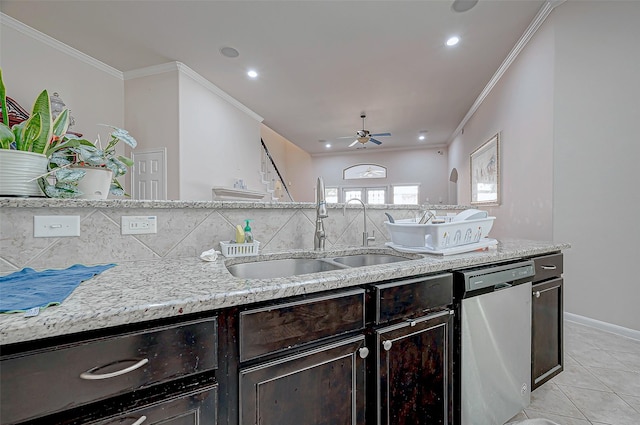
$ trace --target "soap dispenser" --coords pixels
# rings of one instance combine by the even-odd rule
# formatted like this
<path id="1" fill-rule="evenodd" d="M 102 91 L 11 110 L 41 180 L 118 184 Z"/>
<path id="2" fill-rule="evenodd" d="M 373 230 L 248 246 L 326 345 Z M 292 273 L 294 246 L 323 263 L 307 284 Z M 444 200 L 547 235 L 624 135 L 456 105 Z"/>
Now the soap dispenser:
<path id="1" fill-rule="evenodd" d="M 244 229 L 245 243 L 253 243 L 253 237 L 251 228 L 249 224 L 250 220 L 251 222 L 253 220 L 247 219 L 245 221 L 246 225 Z"/>

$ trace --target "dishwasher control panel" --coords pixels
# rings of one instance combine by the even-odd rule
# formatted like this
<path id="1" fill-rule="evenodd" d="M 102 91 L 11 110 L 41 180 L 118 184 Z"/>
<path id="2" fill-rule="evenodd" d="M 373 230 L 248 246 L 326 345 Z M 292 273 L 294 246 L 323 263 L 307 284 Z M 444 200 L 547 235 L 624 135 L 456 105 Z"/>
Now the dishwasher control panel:
<path id="1" fill-rule="evenodd" d="M 509 286 L 508 283 L 534 276 L 535 272 L 533 261 L 524 261 L 516 263 L 492 267 L 487 267 L 465 272 L 463 272 L 465 287 L 465 292 L 473 291 L 491 287 L 501 288 L 499 287 Z"/>

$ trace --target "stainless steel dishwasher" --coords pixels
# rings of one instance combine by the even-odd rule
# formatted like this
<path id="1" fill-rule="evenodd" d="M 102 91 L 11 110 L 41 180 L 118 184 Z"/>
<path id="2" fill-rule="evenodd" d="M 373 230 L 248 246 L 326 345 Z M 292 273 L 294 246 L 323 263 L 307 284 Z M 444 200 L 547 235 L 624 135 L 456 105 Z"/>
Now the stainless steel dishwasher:
<path id="1" fill-rule="evenodd" d="M 455 367 L 457 378 L 456 404 L 459 408 L 456 423 L 464 425 L 501 425 L 530 404 L 531 358 L 531 281 L 535 271 L 533 261 L 521 261 L 516 263 L 462 270 L 454 273 L 454 293 L 459 311 L 456 329 L 458 346 L 456 351 L 457 363 Z"/>

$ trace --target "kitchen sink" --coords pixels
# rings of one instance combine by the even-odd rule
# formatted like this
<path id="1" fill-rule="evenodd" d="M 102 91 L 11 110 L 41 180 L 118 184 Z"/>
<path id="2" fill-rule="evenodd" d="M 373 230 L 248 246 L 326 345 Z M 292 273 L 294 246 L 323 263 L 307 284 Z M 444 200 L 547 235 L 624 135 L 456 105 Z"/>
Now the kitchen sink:
<path id="1" fill-rule="evenodd" d="M 378 253 L 369 253 L 367 254 L 357 254 L 323 258 L 290 258 L 240 263 L 226 266 L 229 272 L 236 277 L 246 279 L 267 279 L 278 278 L 350 268 L 393 263 L 403 261 L 408 261 L 413 259 L 397 255 Z"/>
<path id="2" fill-rule="evenodd" d="M 354 255 L 350 255 L 333 258 L 335 262 L 346 265 L 350 267 L 358 267 L 392 263 L 411 260 L 412 259 L 404 257 L 388 254 L 358 254 Z"/>
<path id="3" fill-rule="evenodd" d="M 287 259 L 281 259 L 242 263 L 228 266 L 226 267 L 232 275 L 236 277 L 248 279 L 265 279 L 286 277 L 310 273 L 314 273 L 342 269 L 346 267 L 321 259 L 295 258 L 289 258 Z"/>

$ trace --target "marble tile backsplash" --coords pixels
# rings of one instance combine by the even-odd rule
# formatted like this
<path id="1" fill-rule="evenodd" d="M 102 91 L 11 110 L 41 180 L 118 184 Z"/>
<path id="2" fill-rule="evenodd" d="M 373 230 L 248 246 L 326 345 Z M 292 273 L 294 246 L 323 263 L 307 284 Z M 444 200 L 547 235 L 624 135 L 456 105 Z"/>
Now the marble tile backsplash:
<path id="1" fill-rule="evenodd" d="M 219 241 L 225 241 L 235 238 L 235 225 L 244 223 L 244 219 L 253 219 L 251 225 L 255 239 L 261 242 L 260 252 L 274 252 L 286 249 L 313 249 L 316 210 L 311 206 L 276 207 L 240 208 L 182 208 L 152 207 L 136 208 L 135 204 L 126 208 L 82 206 L 78 207 L 15 207 L 3 205 L 0 211 L 0 274 L 28 267 L 37 269 L 48 268 L 60 268 L 79 263 L 89 265 L 113 262 L 117 263 L 150 259 L 188 257 L 199 256 L 201 252 L 213 248 L 219 249 Z M 363 210 L 355 206 L 349 206 L 344 215 L 341 207 L 329 208 L 329 217 L 323 220 L 327 236 L 326 247 L 358 246 L 362 244 L 363 222 Z M 33 219 L 34 215 L 80 215 L 80 237 L 33 238 Z M 158 234 L 136 235 L 121 235 L 120 223 L 123 215 L 130 216 L 141 215 L 157 216 Z M 390 239 L 384 225 L 386 209 L 369 208 L 367 212 L 367 231 L 374 231 L 376 240 L 370 245 L 380 245 Z M 393 215 L 397 218 L 413 218 L 418 212 L 418 208 L 394 210 Z"/>

